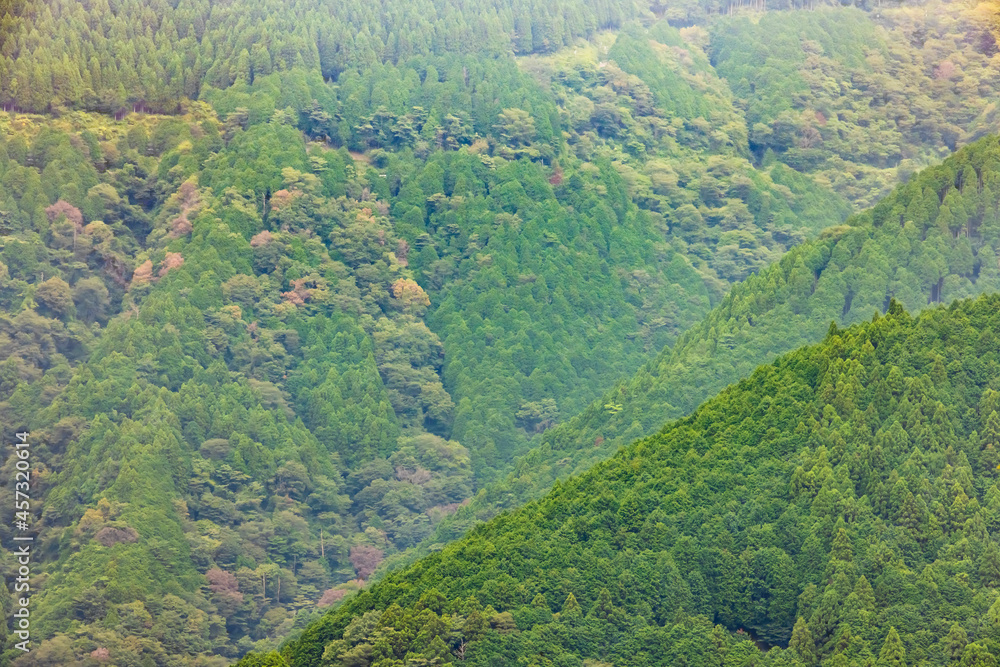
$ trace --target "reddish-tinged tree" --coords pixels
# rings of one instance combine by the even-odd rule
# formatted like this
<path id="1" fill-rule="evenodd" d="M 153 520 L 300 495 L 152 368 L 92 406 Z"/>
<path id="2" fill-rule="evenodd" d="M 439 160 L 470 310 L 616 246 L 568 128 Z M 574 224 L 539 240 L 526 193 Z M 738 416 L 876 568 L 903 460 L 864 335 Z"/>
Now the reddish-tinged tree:
<path id="1" fill-rule="evenodd" d="M 50 223 L 55 221 L 61 216 L 65 216 L 66 219 L 73 223 L 79 233 L 83 228 L 83 216 L 80 210 L 62 199 L 44 209 Z"/>
<path id="2" fill-rule="evenodd" d="M 332 588 L 325 591 L 317 603 L 317 607 L 322 608 L 326 608 L 339 601 L 346 595 L 346 591 L 342 589 L 332 589 Z"/>
<path id="3" fill-rule="evenodd" d="M 158 275 L 161 277 L 165 276 L 168 272 L 183 265 L 184 259 L 180 253 L 167 252 L 165 258 L 162 263 Z"/>
<path id="4" fill-rule="evenodd" d="M 136 268 L 133 274 L 130 287 L 144 284 L 150 282 L 152 279 L 152 262 L 147 260 Z"/>
<path id="5" fill-rule="evenodd" d="M 251 247 L 255 248 L 266 245 L 273 240 L 273 235 L 269 230 L 264 230 L 252 237 L 250 243 Z"/>
<path id="6" fill-rule="evenodd" d="M 382 550 L 376 548 L 368 545 L 356 545 L 351 548 L 349 557 L 352 565 L 355 569 L 360 579 L 367 580 L 384 558 L 384 554 Z"/>

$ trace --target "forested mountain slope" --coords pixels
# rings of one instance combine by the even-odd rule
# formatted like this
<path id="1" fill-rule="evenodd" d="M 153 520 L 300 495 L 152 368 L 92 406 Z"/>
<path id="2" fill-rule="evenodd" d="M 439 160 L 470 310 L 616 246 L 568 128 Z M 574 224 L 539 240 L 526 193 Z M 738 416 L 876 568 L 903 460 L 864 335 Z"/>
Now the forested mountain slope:
<path id="1" fill-rule="evenodd" d="M 362 188 L 336 151 L 308 154 L 298 131 L 277 121 L 226 142 L 215 114 L 205 107 L 201 117 L 143 118 L 119 128 L 85 116 L 37 127 L 20 117 L 0 150 L 0 172 L 12 195 L 4 203 L 3 293 L 4 303 L 3 421 L 32 432 L 38 506 L 36 563 L 46 582 L 33 599 L 38 637 L 60 636 L 21 659 L 62 664 L 74 654 L 107 651 L 115 660 L 169 662 L 185 655 L 233 654 L 260 639 L 288 631 L 292 610 L 311 606 L 333 582 L 367 577 L 389 543 L 414 543 L 431 519 L 423 511 L 461 501 L 473 488 L 468 450 L 439 436 L 451 405 L 437 375 L 442 345 L 420 320 L 427 296 L 382 244 L 396 244 L 376 206 L 327 193 Z M 252 172 L 300 184 L 284 201 L 299 215 L 323 216 L 329 247 L 315 235 L 264 225 L 258 205 L 235 187 L 198 188 L 193 173 L 220 185 L 238 172 L 215 168 L 221 160 L 252 161 L 267 156 Z M 351 502 L 374 484 L 379 493 L 405 494 L 408 502 L 395 505 L 390 525 Z M 419 395 L 400 397 L 397 384 L 419 382 Z M 324 178 L 295 170 L 311 164 L 326 164 Z M 349 267 L 367 257 L 363 281 Z M 274 201 L 267 214 L 280 218 L 287 210 Z"/>
<path id="2" fill-rule="evenodd" d="M 868 14 L 846 8 L 729 19 L 729 7 L 701 2 L 684 15 L 646 1 L 471 3 L 52 2 L 0 2 L 0 423 L 33 433 L 36 562 L 34 639 L 45 640 L 17 664 L 226 664 L 253 647 L 265 652 L 324 608 L 365 584 L 385 557 L 424 542 L 437 524 L 490 480 L 502 479 L 534 438 L 577 414 L 704 318 L 734 285 L 768 266 L 916 168 L 995 124 L 990 106 L 953 104 L 969 88 L 988 99 L 999 86 L 992 33 L 968 18 L 983 8 L 947 3 Z M 754 27 L 757 17 L 786 38 L 780 47 L 829 59 L 832 80 L 862 81 L 874 48 L 915 82 L 893 97 L 850 85 L 834 96 L 826 81 L 800 81 L 810 59 L 744 90 L 731 72 L 771 68 Z M 834 110 L 818 141 L 806 126 L 767 116 L 753 96 L 771 82 L 797 90 L 787 111 L 806 114 L 813 97 Z M 877 140 L 895 147 L 883 161 L 860 155 L 858 188 L 831 179 L 844 144 Z M 733 60 L 729 34 L 746 41 L 752 60 Z M 892 98 L 891 126 L 871 124 Z M 942 56 L 962 65 L 937 78 Z"/>
<path id="3" fill-rule="evenodd" d="M 182 117 L 135 115 L 118 122 L 76 111 L 57 119 L 20 115 L 6 120 L 2 150 L 5 329 L 3 421 L 32 432 L 40 513 L 36 518 L 41 583 L 33 629 L 47 641 L 17 664 L 61 663 L 106 653 L 115 660 L 225 662 L 256 645 L 265 648 L 316 610 L 364 583 L 386 553 L 413 546 L 474 490 L 476 461 L 487 471 L 497 455 L 489 442 L 454 439 L 471 407 L 451 398 L 445 353 L 489 361 L 480 336 L 449 334 L 444 342 L 427 326 L 451 306 L 458 327 L 475 320 L 476 297 L 496 320 L 516 301 L 500 299 L 497 287 L 533 268 L 539 275 L 513 283 L 509 294 L 531 304 L 540 340 L 520 345 L 532 382 L 551 382 L 542 371 L 561 367 L 585 401 L 660 341 L 624 337 L 619 327 L 639 332 L 638 313 L 663 313 L 664 300 L 691 309 L 682 282 L 708 306 L 707 289 L 694 268 L 663 241 L 665 230 L 627 198 L 618 173 L 605 162 L 564 168 L 567 186 L 554 188 L 546 165 L 502 153 L 524 145 L 484 140 L 486 153 L 465 143 L 417 162 L 410 152 L 359 157 L 304 138 L 296 124 L 315 120 L 280 107 L 281 97 L 327 90 L 315 77 L 275 77 L 258 81 L 252 97 L 238 89 L 212 93 L 216 109 L 253 99 L 222 122 L 212 107 L 198 102 Z M 536 411 L 489 376 L 471 376 L 485 387 L 479 406 L 500 397 L 492 412 L 533 425 L 551 419 L 554 409 L 542 401 Z M 646 301 L 634 298 L 621 278 L 638 272 Z M 442 196 L 444 164 L 464 171 Z M 525 313 L 513 312 L 508 327 L 524 336 Z M 569 366 L 566 352 L 576 349 L 594 360 Z M 432 313 L 429 295 L 449 291 Z M 624 341 L 632 355 L 609 353 Z M 450 271 L 435 291 L 434 272 Z M 394 181 L 403 195 L 381 194 Z"/>
<path id="4" fill-rule="evenodd" d="M 578 416 L 543 433 L 538 446 L 516 463 L 514 471 L 501 483 L 492 484 L 439 528 L 435 543 L 455 538 L 477 521 L 543 494 L 557 478 L 585 470 L 620 447 L 657 430 L 669 420 L 690 413 L 699 403 L 777 355 L 822 338 L 831 322 L 853 323 L 884 311 L 892 297 L 913 312 L 933 304 L 1000 290 L 1000 218 L 1000 139 L 993 135 L 962 149 L 941 165 L 925 169 L 870 210 L 849 218 L 845 225 L 829 229 L 816 240 L 798 246 L 766 270 L 737 285 L 706 318 L 628 380 L 618 384 Z"/>
<path id="5" fill-rule="evenodd" d="M 487 523 L 441 551 L 386 577 L 313 625 L 281 652 L 290 665 L 446 664 L 785 665 L 990 665 L 1000 649 L 1000 549 L 997 538 L 1000 491 L 996 483 L 1000 451 L 1000 313 L 1000 296 L 990 295 L 928 310 L 914 320 L 894 301 L 886 315 L 841 331 L 833 326 L 824 342 L 781 357 L 655 435 L 627 447 L 583 475 L 558 485 L 543 499 Z M 275 655 L 244 659 L 244 666 L 285 664 Z"/>
<path id="6" fill-rule="evenodd" d="M 993 74 L 997 65 L 995 41 L 996 7 L 990 4 L 964 5 L 932 3 L 917 6 L 879 7 L 871 15 L 852 10 L 764 14 L 758 22 L 741 15 L 712 23 L 709 51 L 717 73 L 726 80 L 745 111 L 750 149 L 765 163 L 772 157 L 825 183 L 861 207 L 874 205 L 891 187 L 931 161 L 945 157 L 959 145 L 998 129 Z"/>

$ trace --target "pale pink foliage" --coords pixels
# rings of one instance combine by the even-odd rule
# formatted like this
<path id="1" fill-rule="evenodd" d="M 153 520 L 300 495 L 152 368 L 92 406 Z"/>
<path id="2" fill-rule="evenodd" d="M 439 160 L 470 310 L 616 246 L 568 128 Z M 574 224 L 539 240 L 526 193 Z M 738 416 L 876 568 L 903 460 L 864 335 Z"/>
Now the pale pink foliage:
<path id="1" fill-rule="evenodd" d="M 83 217 L 81 211 L 77 208 L 65 201 L 61 199 L 44 210 L 50 223 L 58 219 L 63 214 L 66 219 L 74 224 L 78 231 L 83 231 Z"/>
<path id="2" fill-rule="evenodd" d="M 269 230 L 264 230 L 252 237 L 250 243 L 251 247 L 255 248 L 266 245 L 273 240 L 273 235 Z"/>
<path id="3" fill-rule="evenodd" d="M 326 608 L 339 601 L 345 597 L 346 591 L 342 589 L 331 589 L 326 590 L 317 602 L 317 606 L 321 608 Z"/>
<path id="4" fill-rule="evenodd" d="M 349 556 L 351 564 L 355 569 L 360 579 L 366 580 L 373 573 L 384 558 L 383 551 L 372 546 L 366 545 L 357 545 L 351 547 Z"/>
<path id="5" fill-rule="evenodd" d="M 136 268 L 133 274 L 130 287 L 131 286 L 141 285 L 149 282 L 152 278 L 152 262 L 147 260 Z"/>
<path id="6" fill-rule="evenodd" d="M 168 272 L 183 265 L 184 259 L 180 253 L 167 252 L 158 274 L 161 277 L 165 276 Z"/>

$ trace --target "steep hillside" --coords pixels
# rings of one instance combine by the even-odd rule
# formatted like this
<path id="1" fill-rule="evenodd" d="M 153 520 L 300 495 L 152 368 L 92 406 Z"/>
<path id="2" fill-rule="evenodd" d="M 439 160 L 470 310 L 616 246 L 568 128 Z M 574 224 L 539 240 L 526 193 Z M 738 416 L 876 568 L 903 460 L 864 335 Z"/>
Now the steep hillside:
<path id="1" fill-rule="evenodd" d="M 143 118 L 114 126 L 86 115 L 37 127 L 21 116 L 11 124 L 12 138 L 0 145 L 0 174 L 11 195 L 4 203 L 3 289 L 4 301 L 3 423 L 32 432 L 38 582 L 33 630 L 43 639 L 71 629 L 20 660 L 66 664 L 67 651 L 100 649 L 120 660 L 166 662 L 199 653 L 217 662 L 291 628 L 291 612 L 314 604 L 332 584 L 369 576 L 388 545 L 411 545 L 431 523 L 425 511 L 461 501 L 472 491 L 472 469 L 467 449 L 439 435 L 452 406 L 437 375 L 443 345 L 421 321 L 428 297 L 384 245 L 397 247 L 390 226 L 375 205 L 335 194 L 362 187 L 340 153 L 317 148 L 309 155 L 298 131 L 277 121 L 229 137 L 210 108 L 201 117 Z M 219 164 L 258 162 L 252 177 L 299 187 L 276 191 L 268 211 L 235 187 L 198 187 L 196 174 L 217 183 L 240 174 Z M 405 495 L 386 517 L 368 514 L 352 500 L 367 493 Z M 263 222 L 295 214 L 325 235 Z M 416 381 L 422 390 L 404 402 L 395 387 Z M 308 165 L 328 167 L 315 176 Z M 363 278 L 352 269 L 364 262 Z"/>
<path id="2" fill-rule="evenodd" d="M 465 508 L 439 528 L 434 543 L 455 538 L 475 522 L 543 494 L 556 479 L 585 469 L 614 452 L 616 448 L 656 431 L 667 421 L 691 412 L 699 403 L 777 355 L 822 338 L 831 322 L 852 323 L 884 311 L 892 297 L 914 312 L 931 304 L 1000 290 L 1000 271 L 997 258 L 1000 247 L 1000 139 L 991 136 L 959 151 L 941 165 L 924 170 L 873 208 L 789 252 L 780 262 L 740 284 L 707 317 L 627 381 L 621 382 L 578 416 L 540 435 L 538 446 L 516 463 L 514 471 L 501 483 L 490 485 Z"/>
<path id="3" fill-rule="evenodd" d="M 0 3 L 0 423 L 33 433 L 36 650 L 26 657 L 2 647 L 18 666 L 101 662 L 166 666 L 227 664 L 252 649 L 267 652 L 330 605 L 368 583 L 385 558 L 434 542 L 434 528 L 491 481 L 501 480 L 540 437 L 559 455 L 524 459 L 515 499 L 537 497 L 546 483 L 681 414 L 758 362 L 721 358 L 716 384 L 678 372 L 705 392 L 644 405 L 602 395 L 680 339 L 683 356 L 701 334 L 682 336 L 721 304 L 737 315 L 729 290 L 846 218 L 852 208 L 994 123 L 990 104 L 955 105 L 961 90 L 994 97 L 998 80 L 989 33 L 970 29 L 967 17 L 983 6 L 928 5 L 928 13 L 865 14 L 849 9 L 725 19 L 739 7 L 693 4 L 698 26 L 648 2 L 355 3 L 299 2 L 44 2 Z M 892 277 L 938 299 L 985 290 L 992 279 L 984 241 L 995 222 L 979 217 L 979 202 L 937 208 L 935 194 L 969 203 L 964 170 L 952 196 L 934 184 L 910 216 L 919 228 L 969 226 L 969 239 L 907 236 L 921 259 L 898 258 L 920 281 Z M 827 148 L 803 162 L 793 146 L 764 146 L 757 124 L 782 129 L 731 77 L 770 66 L 756 26 L 782 34 L 781 49 L 825 57 L 842 95 L 801 76 L 809 58 L 773 80 L 780 94 L 792 80 L 795 113 L 823 104 L 840 112 Z M 933 131 L 895 133 L 871 122 L 877 100 L 862 83 L 871 37 L 910 84 L 893 101 L 897 132 L 915 122 L 959 128 L 944 141 Z M 803 310 L 795 332 L 762 345 L 760 362 L 826 328 L 827 310 L 869 311 L 889 292 L 858 280 L 842 292 L 819 277 L 830 303 Z M 854 163 L 876 175 L 853 190 L 829 178 L 850 143 L 882 141 L 884 133 L 903 148 L 880 162 L 867 153 Z M 837 264 L 859 238 L 839 231 L 825 239 L 833 258 L 798 255 L 811 271 Z M 499 486 L 446 529 L 511 501 Z M 728 38 L 745 41 L 751 61 L 734 60 Z M 962 67 L 935 79 L 942 56 Z M 917 292 L 891 291 L 910 307 Z M 796 125 L 791 143 L 814 135 Z M 915 39 L 933 29 L 940 40 Z"/>
<path id="4" fill-rule="evenodd" d="M 328 90 L 316 77 L 274 77 L 256 82 L 252 97 L 240 87 L 216 92 L 181 116 L 132 115 L 120 121 L 76 111 L 56 119 L 20 114 L 5 117 L 0 177 L 3 181 L 5 356 L 0 408 L 5 423 L 33 433 L 39 589 L 33 631 L 45 642 L 17 664 L 65 663 L 95 653 L 123 661 L 224 663 L 255 647 L 264 649 L 367 580 L 385 555 L 417 545 L 509 455 L 476 424 L 512 431 L 523 442 L 557 415 L 553 396 L 584 404 L 708 308 L 707 287 L 691 264 L 664 241 L 665 228 L 630 200 L 617 171 L 606 161 L 568 163 L 560 168 L 566 184 L 551 183 L 554 168 L 513 152 L 552 144 L 522 144 L 498 134 L 415 158 L 411 150 L 357 155 L 302 136 L 316 119 L 282 109 L 283 96 Z M 642 333 L 642 318 L 674 307 L 679 315 Z M 439 96 L 457 95 L 458 84 L 433 90 Z M 225 122 L 215 112 L 233 106 Z"/>
<path id="5" fill-rule="evenodd" d="M 824 342 L 781 357 L 652 437 L 633 444 L 590 471 L 557 486 L 546 498 L 485 524 L 442 551 L 386 577 L 310 627 L 281 653 L 291 666 L 394 664 L 393 660 L 437 664 L 511 665 L 524 663 L 646 665 L 654 664 L 735 665 L 994 664 L 1000 647 L 1000 547 L 998 543 L 1000 410 L 1000 296 L 992 295 L 929 310 L 914 320 L 894 301 L 887 315 L 842 331 L 833 326 Z M 241 665 L 282 664 L 274 657 L 245 659 Z"/>
<path id="6" fill-rule="evenodd" d="M 997 47 L 993 4 L 931 2 L 917 6 L 883 6 L 870 14 L 849 10 L 823 10 L 798 14 L 771 11 L 754 21 L 742 16 L 722 19 L 711 24 L 709 53 L 718 74 L 726 80 L 745 112 L 750 148 L 759 161 L 775 159 L 815 178 L 862 207 L 870 206 L 918 168 L 943 158 L 963 143 L 999 129 L 991 72 L 996 68 Z"/>

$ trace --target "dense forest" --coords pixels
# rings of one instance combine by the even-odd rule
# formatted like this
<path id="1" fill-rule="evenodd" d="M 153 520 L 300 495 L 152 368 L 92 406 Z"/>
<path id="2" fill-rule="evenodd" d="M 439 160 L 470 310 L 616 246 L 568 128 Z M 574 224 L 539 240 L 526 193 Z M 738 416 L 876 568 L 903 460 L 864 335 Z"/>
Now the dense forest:
<path id="1" fill-rule="evenodd" d="M 544 494 L 556 479 L 580 472 L 615 452 L 618 447 L 659 430 L 667 421 L 692 412 L 700 403 L 777 355 L 823 338 L 831 321 L 851 324 L 883 311 L 892 298 L 911 311 L 973 295 L 1000 291 L 1000 219 L 1000 139 L 989 136 L 959 151 L 940 166 L 925 169 L 874 207 L 823 233 L 817 239 L 796 247 L 771 267 L 737 285 L 708 316 L 626 381 L 617 384 L 580 414 L 542 434 L 538 445 L 516 463 L 506 479 L 489 485 L 468 506 L 440 525 L 431 544 L 456 538 L 476 521 Z"/>
<path id="2" fill-rule="evenodd" d="M 1000 496 L 996 480 L 1000 457 L 998 400 L 1000 296 L 992 295 L 932 309 L 914 319 L 894 300 L 885 315 L 842 331 L 834 324 L 823 343 L 782 356 L 653 436 L 629 446 L 583 475 L 558 485 L 543 499 L 481 525 L 459 541 L 405 569 L 391 573 L 309 628 L 278 655 L 246 657 L 239 665 L 547 664 L 552 665 L 994 665 L 998 654 L 1000 553 L 996 535 Z"/>
<path id="3" fill-rule="evenodd" d="M 263 656 L 395 565 L 457 537 L 477 520 L 541 496 L 549 485 L 661 427 L 776 355 L 821 338 L 831 319 L 851 324 L 896 301 L 910 309 L 996 289 L 997 111 L 1000 71 L 990 3 L 819 7 L 790 3 L 746 9 L 738 3 L 561 2 L 231 3 L 0 1 L 0 424 L 32 434 L 35 559 L 32 653 L 0 644 L 0 661 L 17 665 L 226 665 L 252 650 Z M 768 644 L 785 641 L 747 622 L 744 626 Z M 11 594 L 1 589 L 0 610 L 9 622 Z M 17 564 L 6 551 L 0 565 L 8 576 Z M 977 138 L 941 167 L 924 169 Z M 4 458 L 5 479 L 13 482 L 14 457 Z"/>

